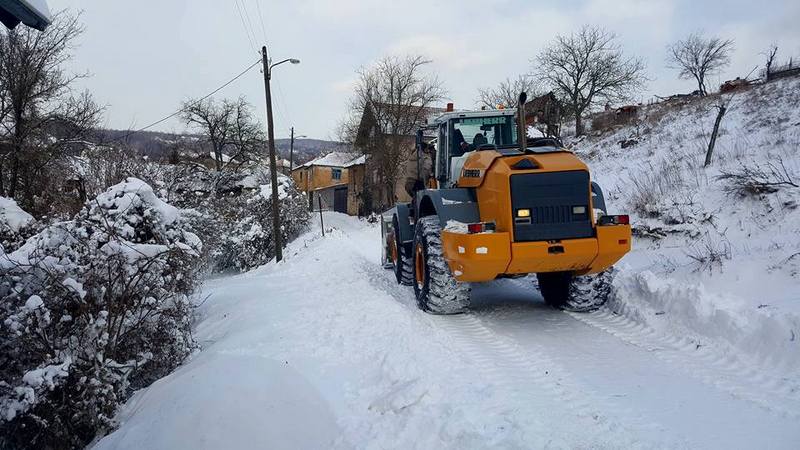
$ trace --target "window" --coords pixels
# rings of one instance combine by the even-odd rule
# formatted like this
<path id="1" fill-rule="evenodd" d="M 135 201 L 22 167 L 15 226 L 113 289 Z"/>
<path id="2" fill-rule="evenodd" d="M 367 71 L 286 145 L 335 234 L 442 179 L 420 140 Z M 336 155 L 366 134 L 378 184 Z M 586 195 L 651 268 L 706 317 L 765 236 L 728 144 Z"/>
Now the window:
<path id="1" fill-rule="evenodd" d="M 454 119 L 453 124 L 454 134 L 452 156 L 456 156 L 476 149 L 482 145 L 494 145 L 498 147 L 517 146 L 516 125 L 514 116 L 508 115 L 506 116 L 472 117 Z"/>
<path id="2" fill-rule="evenodd" d="M 331 176 L 333 180 L 341 180 L 342 173 L 342 169 L 334 168 L 332 169 L 331 170 Z"/>

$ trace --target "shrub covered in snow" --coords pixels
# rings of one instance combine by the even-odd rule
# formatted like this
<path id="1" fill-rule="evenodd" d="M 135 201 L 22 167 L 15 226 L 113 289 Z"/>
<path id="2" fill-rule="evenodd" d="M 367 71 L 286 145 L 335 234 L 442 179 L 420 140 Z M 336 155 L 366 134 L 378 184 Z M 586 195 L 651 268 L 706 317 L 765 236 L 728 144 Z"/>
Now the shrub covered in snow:
<path id="1" fill-rule="evenodd" d="M 233 269 L 245 271 L 266 263 L 275 255 L 272 220 L 271 184 L 264 184 L 253 190 L 246 190 L 239 194 L 231 194 L 208 198 L 201 203 L 188 215 L 193 229 L 202 239 L 206 246 L 206 254 L 208 263 L 212 271 L 222 271 Z M 279 193 L 282 239 L 284 244 L 299 235 L 307 226 L 309 217 L 307 196 L 297 190 L 289 177 L 279 176 Z"/>
<path id="2" fill-rule="evenodd" d="M 187 230 L 178 210 L 159 199 L 148 184 L 130 177 L 89 201 L 73 220 L 57 223 L 42 230 L 13 252 L 0 253 L 0 447 L 63 448 L 84 446 L 99 431 L 113 427 L 116 410 L 133 388 L 145 385 L 175 368 L 196 347 L 190 332 L 191 305 L 188 296 L 195 287 L 201 243 L 197 236 Z"/>
<path id="3" fill-rule="evenodd" d="M 0 244 L 2 251 L 9 252 L 14 250 L 21 246 L 27 238 L 34 234 L 36 222 L 32 216 L 20 208 L 14 200 L 6 197 L 0 197 Z"/>

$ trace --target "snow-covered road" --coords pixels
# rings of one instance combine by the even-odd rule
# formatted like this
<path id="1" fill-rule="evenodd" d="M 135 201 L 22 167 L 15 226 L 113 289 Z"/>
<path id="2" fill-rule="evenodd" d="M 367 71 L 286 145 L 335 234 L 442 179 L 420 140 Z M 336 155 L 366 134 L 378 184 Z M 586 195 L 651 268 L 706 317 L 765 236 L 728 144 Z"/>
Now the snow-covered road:
<path id="1" fill-rule="evenodd" d="M 499 281 L 473 289 L 473 312 L 458 316 L 430 316 L 416 309 L 411 288 L 396 285 L 392 273 L 379 267 L 379 228 L 339 214 L 328 214 L 325 226 L 335 228 L 323 239 L 314 230 L 288 246 L 286 260 L 245 274 L 208 281 L 196 336 L 204 348 L 176 372 L 135 395 L 120 414 L 121 428 L 98 443 L 97 448 L 163 449 L 234 448 L 664 448 L 797 448 L 800 444 L 800 395 L 797 375 L 777 376 L 679 336 L 667 336 L 605 310 L 589 314 L 566 314 L 546 307 L 529 279 Z"/>

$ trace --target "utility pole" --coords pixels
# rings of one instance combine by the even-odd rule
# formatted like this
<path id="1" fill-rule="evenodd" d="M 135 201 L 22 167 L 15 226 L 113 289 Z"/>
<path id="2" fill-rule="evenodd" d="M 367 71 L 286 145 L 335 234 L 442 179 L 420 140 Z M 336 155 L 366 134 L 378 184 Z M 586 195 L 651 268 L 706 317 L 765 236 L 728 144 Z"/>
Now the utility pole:
<path id="1" fill-rule="evenodd" d="M 272 195 L 273 233 L 273 237 L 275 244 L 276 263 L 282 261 L 282 243 L 280 225 L 280 209 L 278 191 L 278 182 L 276 156 L 274 141 L 273 120 L 270 81 L 271 78 L 270 67 L 266 46 L 262 46 L 262 58 L 265 88 L 267 114 L 268 144 L 269 149 Z"/>
<path id="2" fill-rule="evenodd" d="M 294 135 L 294 127 L 291 127 L 290 149 L 290 160 L 289 158 L 290 166 L 290 175 L 293 169 L 293 155 Z"/>

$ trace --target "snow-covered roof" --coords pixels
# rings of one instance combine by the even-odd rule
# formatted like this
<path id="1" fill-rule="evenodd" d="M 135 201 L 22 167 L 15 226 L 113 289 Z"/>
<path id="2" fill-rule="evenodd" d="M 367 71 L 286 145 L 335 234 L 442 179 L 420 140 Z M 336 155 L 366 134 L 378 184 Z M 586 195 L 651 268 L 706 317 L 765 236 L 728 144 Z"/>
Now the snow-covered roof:
<path id="1" fill-rule="evenodd" d="M 345 163 L 343 167 L 351 167 L 357 165 L 361 165 L 365 164 L 366 159 L 366 155 L 362 155 L 358 157 L 346 163 Z"/>
<path id="2" fill-rule="evenodd" d="M 222 156 L 222 161 L 223 163 L 227 163 L 231 161 L 232 158 L 228 155 L 223 153 Z M 213 159 L 215 159 L 215 153 L 212 151 L 211 151 L 207 154 Z"/>
<path id="3" fill-rule="evenodd" d="M 341 167 L 345 167 L 346 164 L 358 158 L 358 154 L 346 152 L 332 152 L 328 154 L 317 158 L 304 164 L 299 167 L 324 166 Z"/>

